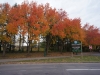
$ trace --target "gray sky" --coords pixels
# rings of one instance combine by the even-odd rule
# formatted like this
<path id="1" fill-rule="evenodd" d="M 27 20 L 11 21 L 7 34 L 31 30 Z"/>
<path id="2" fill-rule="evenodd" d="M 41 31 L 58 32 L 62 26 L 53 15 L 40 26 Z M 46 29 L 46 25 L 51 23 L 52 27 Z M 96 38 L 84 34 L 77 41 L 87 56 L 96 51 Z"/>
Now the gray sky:
<path id="1" fill-rule="evenodd" d="M 37 2 L 39 4 L 44 3 L 42 4 L 48 3 L 54 8 L 55 7 L 57 9 L 62 9 L 66 11 L 68 15 L 68 17 L 73 19 L 74 18 L 79 18 L 80 17 L 81 18 L 81 22 L 82 26 L 87 23 L 90 23 L 88 24 L 93 25 L 99 28 L 100 28 L 100 0 L 33 0 L 33 1 Z M 25 0 L 0 0 L 0 3 L 4 3 L 7 2 L 12 5 L 14 5 L 16 3 L 20 4 L 21 3 Z M 32 1 L 32 0 L 28 0 L 28 1 Z"/>

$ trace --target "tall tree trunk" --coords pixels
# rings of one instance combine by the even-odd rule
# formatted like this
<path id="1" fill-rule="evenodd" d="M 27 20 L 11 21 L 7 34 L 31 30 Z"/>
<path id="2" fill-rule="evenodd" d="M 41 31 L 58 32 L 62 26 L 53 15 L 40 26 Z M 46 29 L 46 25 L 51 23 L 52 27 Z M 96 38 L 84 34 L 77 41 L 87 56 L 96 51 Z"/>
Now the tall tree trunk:
<path id="1" fill-rule="evenodd" d="M 19 53 L 21 50 L 21 35 L 18 37 L 20 37 L 19 40 Z"/>
<path id="2" fill-rule="evenodd" d="M 9 52 L 11 52 L 11 44 L 9 44 Z"/>
<path id="3" fill-rule="evenodd" d="M 5 56 L 5 48 L 3 48 L 3 56 Z"/>
<path id="4" fill-rule="evenodd" d="M 23 35 L 22 46 L 22 51 L 24 51 L 24 37 Z"/>
<path id="5" fill-rule="evenodd" d="M 24 51 L 24 47 L 22 42 L 22 53 Z"/>
<path id="6" fill-rule="evenodd" d="M 10 51 L 13 52 L 15 51 L 15 40 L 16 38 L 14 34 L 12 38 L 13 39 L 13 43 L 11 44 L 10 45 Z"/>
<path id="7" fill-rule="evenodd" d="M 46 45 L 45 50 L 45 57 L 47 55 L 50 45 L 51 40 L 50 35 L 49 33 L 46 37 L 46 41 L 45 45 L 46 43 L 45 47 Z"/>
<path id="8" fill-rule="evenodd" d="M 4 42 L 3 47 L 3 56 L 5 56 L 6 51 L 7 47 L 6 49 L 6 44 Z"/>
<path id="9" fill-rule="evenodd" d="M 30 53 L 31 49 L 31 45 L 32 41 L 30 39 L 29 41 L 27 49 L 28 47 L 28 55 Z"/>
<path id="10" fill-rule="evenodd" d="M 38 42 L 38 53 L 40 49 L 40 42 Z"/>
<path id="11" fill-rule="evenodd" d="M 1 43 L 0 45 L 0 53 L 1 51 Z"/>

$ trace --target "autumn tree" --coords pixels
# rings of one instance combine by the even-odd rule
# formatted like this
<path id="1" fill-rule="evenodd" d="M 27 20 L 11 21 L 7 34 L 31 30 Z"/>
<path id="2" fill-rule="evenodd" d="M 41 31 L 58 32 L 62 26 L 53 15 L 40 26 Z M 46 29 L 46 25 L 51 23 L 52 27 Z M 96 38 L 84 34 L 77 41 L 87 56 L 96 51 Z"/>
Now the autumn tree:
<path id="1" fill-rule="evenodd" d="M 57 11 L 58 13 L 57 17 L 56 22 L 53 26 L 51 30 L 52 35 L 56 37 L 55 44 L 57 40 L 58 42 L 57 41 L 58 50 L 62 50 L 60 51 L 62 52 L 64 44 L 64 39 L 66 36 L 65 32 L 65 28 L 64 19 L 66 18 L 67 20 L 68 16 L 67 18 L 67 13 L 61 9 L 60 9 Z"/>
<path id="2" fill-rule="evenodd" d="M 89 25 L 88 23 L 84 25 L 83 28 L 85 32 L 86 36 L 85 41 L 86 39 L 86 45 L 96 45 L 94 46 L 99 45 L 100 45 L 100 37 L 99 39 L 100 35 L 100 32 L 99 28 L 98 28 L 93 25 Z"/>
<path id="3" fill-rule="evenodd" d="M 66 43 L 66 39 L 68 43 L 69 40 L 71 42 L 75 40 L 79 40 L 83 42 L 85 37 L 84 31 L 83 30 L 81 26 L 81 25 L 80 21 L 81 23 L 80 19 L 74 18 L 76 19 L 70 19 L 66 16 L 64 16 L 64 19 L 63 17 L 61 21 L 60 21 L 56 24 L 54 26 L 52 30 L 52 34 L 55 36 L 58 36 L 61 40 L 62 38 L 62 46 L 65 41 Z M 61 18 L 60 18 L 60 19 L 61 19 Z"/>
<path id="4" fill-rule="evenodd" d="M 32 1 L 30 4 L 26 1 L 24 2 L 20 5 L 20 12 L 21 14 L 19 23 L 22 33 L 21 31 L 22 36 L 25 36 L 26 34 L 27 38 L 27 47 L 28 53 L 29 53 L 32 47 L 32 43 L 34 43 L 34 42 L 39 40 L 40 33 L 41 35 L 45 35 L 45 31 L 49 28 L 47 28 L 47 23 L 45 19 L 44 21 L 44 8 L 42 4 L 40 5 L 39 5 L 35 2 Z"/>
<path id="5" fill-rule="evenodd" d="M 8 31 L 11 35 L 12 36 L 18 35 L 18 31 L 20 35 L 20 37 L 22 37 L 27 36 L 27 40 L 26 42 L 28 46 L 27 45 L 28 53 L 29 53 L 31 48 L 32 42 L 39 40 L 40 33 L 42 35 L 46 35 L 46 31 L 49 29 L 48 26 L 47 22 L 44 16 L 44 11 L 43 7 L 44 9 L 43 5 L 37 5 L 37 3 L 32 1 L 30 4 L 26 1 L 24 1 L 21 5 L 17 5 L 11 8 L 10 12 L 9 13 L 9 23 L 7 27 Z"/>
<path id="6" fill-rule="evenodd" d="M 53 26 L 59 22 L 60 18 L 60 16 L 61 16 L 55 8 L 51 8 L 48 3 L 46 5 L 45 3 L 44 10 L 44 19 L 46 20 L 47 24 L 48 28 L 49 27 L 47 31 L 46 32 L 45 38 L 46 40 L 46 47 L 45 52 L 47 53 L 51 43 L 52 42 L 54 37 L 53 36 L 51 32 L 52 32 L 52 30 Z"/>
<path id="7" fill-rule="evenodd" d="M 16 41 L 16 37 L 18 33 L 19 22 L 20 16 L 20 9 L 19 11 L 20 6 L 16 4 L 13 6 L 12 6 L 8 14 L 8 21 L 7 30 L 11 38 L 10 44 L 12 48 L 13 52 L 14 50 L 14 49 Z M 11 49 L 10 50 L 11 52 Z"/>
<path id="8" fill-rule="evenodd" d="M 8 23 L 8 15 L 10 7 L 11 6 L 7 3 L 3 4 L 0 4 L 0 40 L 2 44 L 3 48 L 3 57 L 5 54 L 5 52 L 7 48 L 7 45 L 10 41 L 11 40 L 8 32 L 6 27 Z"/>
<path id="9" fill-rule="evenodd" d="M 81 25 L 81 21 L 78 17 L 78 19 L 76 18 L 72 20 L 71 20 L 70 33 L 70 38 L 73 42 L 73 40 L 78 40 L 83 42 L 85 37 L 84 31 L 82 29 Z"/>
<path id="10" fill-rule="evenodd" d="M 43 26 L 45 23 L 44 18 L 43 20 L 44 16 L 43 9 L 43 5 L 39 5 L 35 2 L 30 2 L 32 3 L 28 6 L 30 6 L 29 9 L 28 23 L 27 27 L 28 25 L 27 29 L 28 27 L 28 32 L 27 30 L 28 34 L 29 47 L 30 47 L 29 49 L 31 49 L 31 48 L 30 44 L 31 46 L 33 42 L 34 43 L 36 43 L 34 42 L 39 40 L 40 33 L 41 34 L 42 33 L 43 34 L 45 30 L 46 29 L 43 30 L 42 31 Z M 46 28 L 46 26 L 44 27 Z"/>

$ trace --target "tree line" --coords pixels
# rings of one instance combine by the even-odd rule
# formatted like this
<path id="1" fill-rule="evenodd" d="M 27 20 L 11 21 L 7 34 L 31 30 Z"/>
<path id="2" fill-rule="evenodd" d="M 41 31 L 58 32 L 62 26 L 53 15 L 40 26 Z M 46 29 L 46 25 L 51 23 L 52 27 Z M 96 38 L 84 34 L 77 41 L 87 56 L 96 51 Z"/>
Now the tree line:
<path id="1" fill-rule="evenodd" d="M 0 4 L 0 51 L 2 46 L 3 48 L 3 55 L 5 55 L 5 52 L 7 48 L 8 43 L 10 46 L 10 48 L 12 44 L 13 45 L 15 46 L 16 41 L 17 40 L 19 35 L 19 51 L 21 48 L 21 42 L 26 43 L 27 45 L 27 52 L 30 53 L 32 46 L 32 44 L 37 42 L 41 40 L 39 39 L 42 38 L 45 42 L 45 52 L 47 53 L 51 45 L 57 44 L 55 43 L 58 42 L 58 44 L 59 48 L 62 52 L 64 44 L 69 41 L 70 42 L 75 41 L 73 40 L 78 40 L 82 42 L 84 46 L 93 45 L 100 45 L 100 29 L 94 26 L 95 25 L 89 25 L 91 24 L 87 23 L 83 26 L 82 26 L 80 18 L 76 18 L 72 19 L 68 17 L 67 12 L 62 9 L 59 9 L 53 8 L 47 3 L 43 5 L 44 4 L 37 4 L 36 2 L 32 1 L 30 3 L 27 1 L 25 1 L 20 4 L 16 4 L 12 6 L 9 4 L 8 3 Z"/>

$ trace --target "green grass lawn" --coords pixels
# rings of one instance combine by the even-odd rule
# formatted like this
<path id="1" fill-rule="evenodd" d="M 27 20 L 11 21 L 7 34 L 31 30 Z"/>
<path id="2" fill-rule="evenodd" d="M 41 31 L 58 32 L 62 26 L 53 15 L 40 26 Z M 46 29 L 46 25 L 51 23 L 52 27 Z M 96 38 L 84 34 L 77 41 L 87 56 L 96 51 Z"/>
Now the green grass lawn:
<path id="1" fill-rule="evenodd" d="M 82 56 L 84 57 L 79 56 L 75 56 L 73 57 L 69 57 L 63 58 L 59 58 L 45 59 L 41 59 L 29 60 L 19 61 L 17 62 L 25 63 L 29 63 L 27 62 L 32 63 L 92 63 L 96 62 L 97 63 L 98 62 L 99 64 L 100 60 L 100 56 Z"/>

